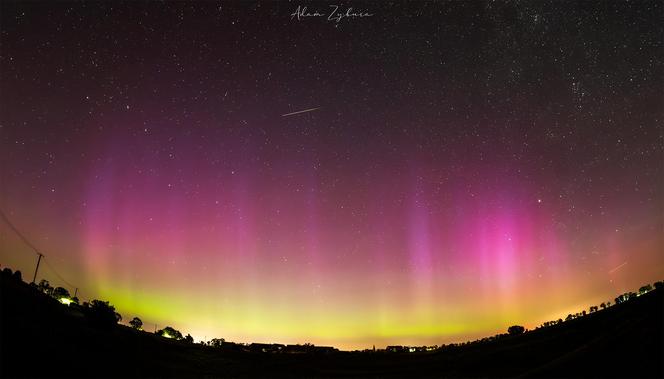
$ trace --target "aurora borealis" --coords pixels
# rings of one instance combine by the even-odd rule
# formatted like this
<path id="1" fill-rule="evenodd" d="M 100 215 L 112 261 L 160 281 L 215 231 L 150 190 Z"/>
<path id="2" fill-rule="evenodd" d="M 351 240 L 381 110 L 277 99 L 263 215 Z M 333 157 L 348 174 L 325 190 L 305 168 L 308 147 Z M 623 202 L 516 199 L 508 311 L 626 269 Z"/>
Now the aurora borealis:
<path id="1" fill-rule="evenodd" d="M 125 318 L 142 317 L 146 328 L 170 325 L 201 340 L 219 337 L 238 342 L 312 343 L 350 349 L 399 344 L 439 344 L 492 335 L 517 322 L 531 328 L 664 277 L 664 176 L 662 3 L 658 2 L 511 3 L 466 1 L 410 4 L 347 3 L 373 16 L 327 21 L 324 17 L 292 18 L 298 5 L 328 13 L 328 4 L 199 2 L 1 3 L 0 89 L 0 207 L 47 258 L 38 276 L 73 291 L 78 286 L 82 299 L 108 299 Z M 0 227 L 0 265 L 22 270 L 24 279 L 31 280 L 37 255 L 4 224 Z"/>

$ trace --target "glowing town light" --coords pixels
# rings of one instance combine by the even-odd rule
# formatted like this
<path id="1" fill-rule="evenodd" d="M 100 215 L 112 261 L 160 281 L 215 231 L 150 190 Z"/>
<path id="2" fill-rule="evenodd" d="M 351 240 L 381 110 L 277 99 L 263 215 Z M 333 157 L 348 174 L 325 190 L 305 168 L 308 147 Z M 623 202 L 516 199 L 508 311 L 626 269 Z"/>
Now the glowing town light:
<path id="1" fill-rule="evenodd" d="M 71 299 L 63 297 L 64 298 L 60 298 L 59 300 L 62 304 L 69 305 L 73 302 Z"/>
<path id="2" fill-rule="evenodd" d="M 162 335 L 163 337 L 168 338 L 173 338 L 168 332 L 164 332 Z"/>

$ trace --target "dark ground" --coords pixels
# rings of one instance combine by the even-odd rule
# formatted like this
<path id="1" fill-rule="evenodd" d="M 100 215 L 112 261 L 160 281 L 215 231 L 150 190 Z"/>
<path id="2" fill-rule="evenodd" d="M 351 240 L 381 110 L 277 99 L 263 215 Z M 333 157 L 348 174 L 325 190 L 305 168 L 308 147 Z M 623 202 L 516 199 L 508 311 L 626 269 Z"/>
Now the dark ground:
<path id="1" fill-rule="evenodd" d="M 489 342 L 451 348 L 444 351 L 421 353 L 355 353 L 343 352 L 328 354 L 272 354 L 231 351 L 174 341 L 121 326 L 103 330 L 90 326 L 86 318 L 24 283 L 2 276 L 0 289 L 1 331 L 0 377 L 298 377 L 600 377 L 664 377 L 663 357 L 664 291 L 656 290 L 632 300 L 563 324 Z"/>

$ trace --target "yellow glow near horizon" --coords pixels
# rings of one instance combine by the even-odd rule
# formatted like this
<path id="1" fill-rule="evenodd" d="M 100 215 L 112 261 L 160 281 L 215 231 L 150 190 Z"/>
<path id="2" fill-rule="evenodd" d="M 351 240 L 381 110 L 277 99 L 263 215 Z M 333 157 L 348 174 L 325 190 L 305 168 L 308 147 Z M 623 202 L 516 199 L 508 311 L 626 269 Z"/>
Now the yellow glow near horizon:
<path id="1" fill-rule="evenodd" d="M 73 301 L 72 299 L 66 298 L 62 297 L 64 298 L 60 298 L 59 300 L 62 304 L 66 305 L 70 305 Z"/>

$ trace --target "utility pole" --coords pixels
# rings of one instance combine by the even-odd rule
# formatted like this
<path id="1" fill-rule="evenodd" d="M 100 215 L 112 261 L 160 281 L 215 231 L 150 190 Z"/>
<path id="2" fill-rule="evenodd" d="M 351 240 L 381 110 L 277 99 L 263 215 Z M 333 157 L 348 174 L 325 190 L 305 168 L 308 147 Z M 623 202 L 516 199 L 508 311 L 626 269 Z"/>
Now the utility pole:
<path id="1" fill-rule="evenodd" d="M 75 288 L 74 298 L 75 297 L 77 296 L 78 288 Z"/>
<path id="2" fill-rule="evenodd" d="M 35 271 L 32 283 L 35 283 L 39 267 L 41 259 L 42 259 L 43 256 L 44 255 L 38 252 L 37 253 L 39 256 Z"/>

